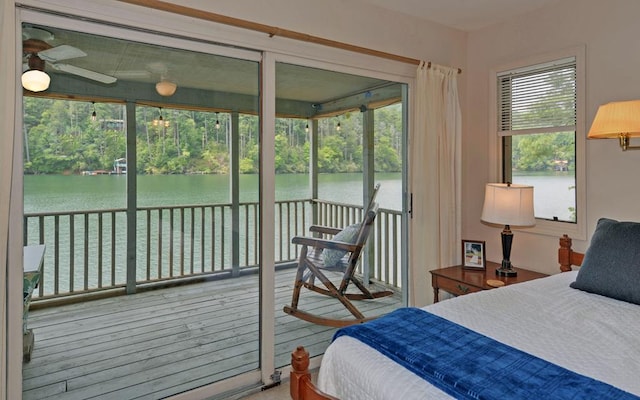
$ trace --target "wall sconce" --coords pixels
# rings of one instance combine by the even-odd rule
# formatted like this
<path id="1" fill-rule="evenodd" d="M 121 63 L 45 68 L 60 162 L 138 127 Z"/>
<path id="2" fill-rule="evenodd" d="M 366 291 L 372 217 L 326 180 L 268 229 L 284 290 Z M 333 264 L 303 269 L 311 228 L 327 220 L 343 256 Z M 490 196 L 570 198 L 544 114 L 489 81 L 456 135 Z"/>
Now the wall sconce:
<path id="1" fill-rule="evenodd" d="M 513 184 L 509 183 L 490 183 L 486 185 L 484 203 L 482 213 L 481 220 L 488 223 L 494 224 L 505 225 L 501 235 L 503 255 L 503 259 L 500 267 L 496 269 L 496 275 L 501 276 L 517 276 L 517 271 L 512 266 L 510 258 L 513 236 L 510 226 L 529 227 L 535 225 L 534 207 L 533 198 L 533 186 Z"/>
<path id="2" fill-rule="evenodd" d="M 600 106 L 597 112 L 588 134 L 588 139 L 599 138 L 618 138 L 620 146 L 624 152 L 628 149 L 640 149 L 640 146 L 629 146 L 629 137 L 640 137 L 640 100 L 612 102 Z"/>
<path id="3" fill-rule="evenodd" d="M 216 120 L 215 125 L 216 129 L 219 129 L 220 128 L 220 124 L 218 116 L 218 112 L 216 112 Z"/>
<path id="4" fill-rule="evenodd" d="M 34 53 L 32 53 L 28 59 L 29 70 L 25 71 L 21 77 L 22 87 L 33 92 L 39 92 L 48 89 L 50 82 L 50 78 L 48 74 L 44 72 L 45 62 Z"/>

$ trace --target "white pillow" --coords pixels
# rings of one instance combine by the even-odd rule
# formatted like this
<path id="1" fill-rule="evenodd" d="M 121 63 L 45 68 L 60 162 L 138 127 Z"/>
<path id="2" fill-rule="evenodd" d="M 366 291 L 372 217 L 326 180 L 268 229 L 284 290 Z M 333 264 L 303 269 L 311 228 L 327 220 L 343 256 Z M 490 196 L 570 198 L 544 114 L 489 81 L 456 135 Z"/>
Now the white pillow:
<path id="1" fill-rule="evenodd" d="M 348 226 L 334 236 L 333 240 L 354 244 L 356 241 L 357 237 L 361 224 L 357 223 Z M 323 259 L 325 267 L 332 267 L 337 265 L 340 261 L 348 252 L 341 250 L 328 249 L 323 250 Z"/>

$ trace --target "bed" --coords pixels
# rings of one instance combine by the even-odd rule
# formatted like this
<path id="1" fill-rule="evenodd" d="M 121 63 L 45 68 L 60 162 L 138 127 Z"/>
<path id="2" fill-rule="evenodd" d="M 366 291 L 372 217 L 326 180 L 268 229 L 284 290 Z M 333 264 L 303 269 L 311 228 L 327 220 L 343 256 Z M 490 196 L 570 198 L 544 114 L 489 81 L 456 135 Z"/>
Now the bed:
<path id="1" fill-rule="evenodd" d="M 458 297 L 428 306 L 418 311 L 466 330 L 495 344 L 503 345 L 552 367 L 603 386 L 611 398 L 640 399 L 640 252 L 640 224 L 602 218 L 599 222 L 585 255 L 571 250 L 571 239 L 565 235 L 560 240 L 558 259 L 562 273 L 523 283 Z M 308 354 L 301 346 L 292 353 L 291 396 L 294 400 L 351 399 L 404 399 L 492 398 L 484 395 L 458 395 L 448 387 L 442 388 L 420 377 L 384 354 L 354 337 L 345 335 L 335 338 L 324 354 L 316 386 L 312 384 L 308 369 Z M 498 398 L 523 398 L 522 393 L 517 395 L 509 392 L 515 384 Z M 556 398 L 571 398 L 579 391 L 569 384 L 569 393 Z M 483 364 L 475 361 L 477 374 L 485 373 Z M 588 392 L 580 398 L 597 398 Z M 571 268 L 583 264 L 578 270 Z M 510 381 L 509 377 L 499 379 Z"/>

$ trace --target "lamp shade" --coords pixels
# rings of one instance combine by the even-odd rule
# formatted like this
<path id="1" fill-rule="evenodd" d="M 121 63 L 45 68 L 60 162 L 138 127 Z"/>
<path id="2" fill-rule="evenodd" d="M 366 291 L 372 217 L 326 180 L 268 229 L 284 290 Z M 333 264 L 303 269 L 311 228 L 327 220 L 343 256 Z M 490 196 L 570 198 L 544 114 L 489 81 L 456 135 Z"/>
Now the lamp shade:
<path id="1" fill-rule="evenodd" d="M 640 136 L 640 100 L 634 100 L 632 101 L 612 102 L 600 106 L 597 112 L 588 134 L 588 138 L 618 138 L 621 134 L 625 134 L 630 137 L 635 137 Z"/>
<path id="2" fill-rule="evenodd" d="M 174 94 L 177 88 L 176 84 L 170 81 L 166 80 L 162 80 L 156 84 L 156 92 L 162 96 L 167 96 L 165 97 L 171 96 Z"/>
<path id="3" fill-rule="evenodd" d="M 48 74 L 43 71 L 37 70 L 32 69 L 24 72 L 21 78 L 22 86 L 26 89 L 33 92 L 38 92 L 46 90 L 49 86 L 50 82 L 50 78 Z"/>
<path id="4" fill-rule="evenodd" d="M 509 225 L 526 227 L 535 225 L 534 207 L 533 200 L 533 186 L 514 184 L 488 183 L 485 189 L 485 196 L 481 220 L 485 222 L 503 225 Z"/>

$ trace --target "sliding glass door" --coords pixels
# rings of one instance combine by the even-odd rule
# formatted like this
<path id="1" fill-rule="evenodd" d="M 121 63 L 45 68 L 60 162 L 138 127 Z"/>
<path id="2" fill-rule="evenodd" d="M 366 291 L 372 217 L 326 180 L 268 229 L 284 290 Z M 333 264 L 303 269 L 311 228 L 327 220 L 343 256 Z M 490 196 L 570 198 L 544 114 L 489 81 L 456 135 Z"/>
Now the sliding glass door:
<path id="1" fill-rule="evenodd" d="M 275 53 L 254 51 L 136 29 L 130 29 L 22 9 L 24 62 L 33 57 L 46 59 L 44 69 L 52 81 L 43 92 L 24 91 L 24 209 L 25 244 L 47 244 L 40 288 L 32 300 L 41 308 L 29 314 L 28 327 L 34 331 L 36 343 L 31 362 L 23 365 L 23 395 L 26 399 L 72 392 L 79 399 L 105 393 L 128 399 L 141 393 L 160 398 L 194 390 L 211 396 L 279 379 L 274 371 L 290 363 L 290 351 L 303 344 L 314 356 L 323 353 L 335 329 L 286 314 L 282 308 L 292 305 L 292 292 L 301 248 L 291 242 L 295 236 L 308 236 L 311 224 L 342 228 L 360 222 L 377 184 L 379 208 L 355 275 L 367 288 L 392 291 L 386 298 L 354 302 L 367 318 L 382 314 L 406 303 L 406 191 L 407 83 L 390 78 L 353 73 Z M 335 299 L 306 291 L 300 295 L 300 309 L 330 320 L 345 320 L 354 316 Z"/>
<path id="2" fill-rule="evenodd" d="M 294 285 L 302 246 L 291 243 L 294 236 L 316 236 L 309 229 L 312 224 L 342 229 L 350 225 L 358 226 L 363 220 L 363 210 L 370 202 L 374 187 L 380 185 L 376 199 L 380 208 L 368 236 L 367 245 L 360 257 L 355 275 L 371 292 L 387 290 L 394 294 L 380 299 L 352 301 L 353 305 L 367 318 L 386 313 L 403 304 L 402 283 L 404 256 L 401 243 L 403 220 L 403 185 L 405 121 L 403 117 L 405 104 L 405 85 L 397 82 L 281 62 L 276 65 L 276 124 L 275 128 L 276 254 L 284 265 L 276 275 L 275 300 L 276 367 L 288 364 L 291 350 L 302 344 L 313 356 L 323 353 L 336 329 L 332 326 L 361 318 L 348 310 L 338 299 L 302 287 L 299 296 L 293 297 Z M 343 269 L 323 272 L 338 287 L 343 276 Z M 313 262 L 319 266 L 325 264 L 325 251 Z M 289 315 L 282 310 L 285 305 L 296 310 Z M 348 293 L 359 293 L 358 289 L 351 283 Z M 328 289 L 317 280 L 318 288 Z M 309 268 L 303 271 L 308 276 Z"/>
<path id="3" fill-rule="evenodd" d="M 51 79 L 49 87 L 40 93 L 25 91 L 23 124 L 25 133 L 24 186 L 25 245 L 40 243 L 47 245 L 39 290 L 31 303 L 52 306 L 31 312 L 27 326 L 35 333 L 36 345 L 29 362 L 23 365 L 23 397 L 27 399 L 66 394 L 81 398 L 107 394 L 121 398 L 134 398 L 139 395 L 161 398 L 245 376 L 244 382 L 258 384 L 260 364 L 260 250 L 259 219 L 261 208 L 258 186 L 260 178 L 259 53 L 133 31 L 109 29 L 110 35 L 103 34 L 104 27 L 91 23 L 74 32 L 65 27 L 73 25 L 63 17 L 36 15 L 23 23 L 24 59 L 46 58 L 45 71 Z"/>

